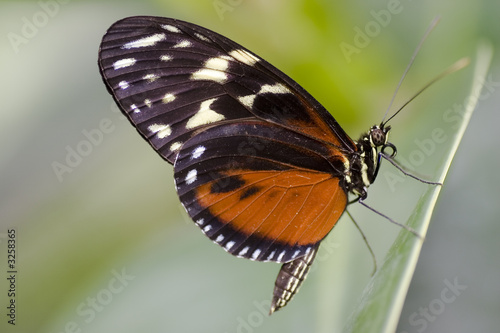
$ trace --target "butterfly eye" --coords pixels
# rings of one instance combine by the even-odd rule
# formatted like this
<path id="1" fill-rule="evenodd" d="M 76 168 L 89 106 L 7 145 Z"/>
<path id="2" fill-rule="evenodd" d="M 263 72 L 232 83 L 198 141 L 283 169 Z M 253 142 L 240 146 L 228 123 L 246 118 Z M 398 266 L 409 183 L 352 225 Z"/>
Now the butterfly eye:
<path id="1" fill-rule="evenodd" d="M 390 128 L 390 127 L 383 129 L 377 126 L 373 126 L 370 131 L 370 135 L 371 141 L 375 147 L 378 147 L 384 145 L 387 141 L 387 134 Z"/>

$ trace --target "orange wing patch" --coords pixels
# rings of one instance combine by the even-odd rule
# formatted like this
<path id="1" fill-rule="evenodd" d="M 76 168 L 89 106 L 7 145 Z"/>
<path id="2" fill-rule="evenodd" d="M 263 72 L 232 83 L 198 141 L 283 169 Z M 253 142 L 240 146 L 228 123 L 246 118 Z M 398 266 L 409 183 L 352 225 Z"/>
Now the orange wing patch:
<path id="1" fill-rule="evenodd" d="M 223 177 L 198 187 L 195 192 L 197 202 L 223 223 L 228 224 L 236 231 L 245 235 L 257 237 L 261 239 L 275 241 L 292 246 L 314 244 L 322 240 L 333 227 L 343 213 L 347 203 L 346 194 L 338 184 L 339 180 L 328 174 L 303 170 L 273 171 L 232 170 L 225 173 Z"/>

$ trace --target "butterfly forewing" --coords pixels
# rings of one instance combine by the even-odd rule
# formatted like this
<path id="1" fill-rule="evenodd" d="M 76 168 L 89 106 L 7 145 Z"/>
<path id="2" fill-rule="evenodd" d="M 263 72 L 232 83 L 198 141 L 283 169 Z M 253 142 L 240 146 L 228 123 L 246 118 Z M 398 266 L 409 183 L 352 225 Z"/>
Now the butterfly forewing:
<path id="1" fill-rule="evenodd" d="M 263 119 L 305 134 L 318 140 L 329 142 L 347 151 L 355 150 L 354 144 L 327 111 L 302 88 L 287 76 L 265 61 L 236 43 L 210 30 L 188 23 L 172 19 L 153 17 L 132 17 L 117 22 L 108 31 L 104 37 L 100 48 L 99 63 L 102 75 L 112 95 L 137 129 L 166 160 L 173 163 L 181 145 L 197 131 L 221 122 L 238 121 L 242 119 Z"/>

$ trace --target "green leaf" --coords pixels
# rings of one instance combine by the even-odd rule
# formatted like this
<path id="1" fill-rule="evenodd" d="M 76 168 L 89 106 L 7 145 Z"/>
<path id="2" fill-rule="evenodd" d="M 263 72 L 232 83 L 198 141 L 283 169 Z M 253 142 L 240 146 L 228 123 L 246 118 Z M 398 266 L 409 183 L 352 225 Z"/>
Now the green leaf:
<path id="1" fill-rule="evenodd" d="M 365 288 L 364 292 L 348 322 L 344 328 L 344 332 L 395 332 L 407 292 L 424 242 L 405 230 L 401 231 L 385 257 L 381 266 Z M 445 153 L 438 173 L 440 182 L 443 182 L 474 110 L 484 82 L 492 55 L 492 48 L 484 42 L 478 49 L 474 72 L 474 77 L 467 104 L 460 124 L 449 145 L 449 150 Z M 442 186 L 430 186 L 421 197 L 407 223 L 425 237 L 430 221 L 431 216 Z"/>

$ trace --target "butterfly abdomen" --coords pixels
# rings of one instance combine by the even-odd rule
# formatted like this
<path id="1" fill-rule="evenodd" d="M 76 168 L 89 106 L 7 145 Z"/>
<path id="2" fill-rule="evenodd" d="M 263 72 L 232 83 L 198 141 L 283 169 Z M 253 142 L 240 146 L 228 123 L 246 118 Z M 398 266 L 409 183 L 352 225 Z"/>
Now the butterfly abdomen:
<path id="1" fill-rule="evenodd" d="M 292 298 L 296 294 L 302 283 L 306 278 L 317 252 L 318 248 L 317 246 L 307 254 L 305 256 L 287 263 L 282 266 L 276 280 L 271 305 L 270 314 L 285 306 Z"/>

